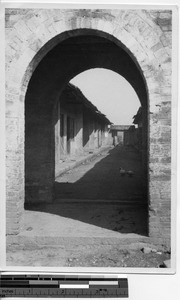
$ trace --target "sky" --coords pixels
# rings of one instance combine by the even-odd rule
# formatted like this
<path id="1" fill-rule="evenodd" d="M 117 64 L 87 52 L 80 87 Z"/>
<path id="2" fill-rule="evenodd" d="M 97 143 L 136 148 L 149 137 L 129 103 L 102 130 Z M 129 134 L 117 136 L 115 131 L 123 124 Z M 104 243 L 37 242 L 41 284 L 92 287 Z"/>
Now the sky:
<path id="1" fill-rule="evenodd" d="M 70 82 L 78 87 L 82 91 L 86 98 L 94 104 L 102 113 L 106 115 L 111 122 L 117 125 L 128 125 L 132 124 L 133 120 L 133 116 L 137 113 L 137 111 L 140 106 L 140 102 L 138 97 L 135 91 L 126 79 L 121 76 L 113 71 L 101 68 L 94 68 L 81 73 L 74 77 Z"/>

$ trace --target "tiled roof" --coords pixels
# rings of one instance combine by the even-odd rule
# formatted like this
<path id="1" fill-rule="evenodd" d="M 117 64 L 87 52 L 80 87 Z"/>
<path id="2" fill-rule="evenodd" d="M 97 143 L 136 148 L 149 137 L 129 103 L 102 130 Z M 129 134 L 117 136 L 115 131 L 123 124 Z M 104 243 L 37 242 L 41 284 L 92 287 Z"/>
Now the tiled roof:
<path id="1" fill-rule="evenodd" d="M 87 108 L 92 112 L 97 115 L 97 117 L 101 119 L 107 124 L 112 124 L 112 123 L 103 113 L 99 111 L 97 107 L 95 106 L 85 97 L 80 89 L 74 85 L 70 83 L 68 83 L 68 84 L 64 90 L 63 93 L 68 93 L 69 102 L 70 101 L 83 104 L 86 108 Z"/>

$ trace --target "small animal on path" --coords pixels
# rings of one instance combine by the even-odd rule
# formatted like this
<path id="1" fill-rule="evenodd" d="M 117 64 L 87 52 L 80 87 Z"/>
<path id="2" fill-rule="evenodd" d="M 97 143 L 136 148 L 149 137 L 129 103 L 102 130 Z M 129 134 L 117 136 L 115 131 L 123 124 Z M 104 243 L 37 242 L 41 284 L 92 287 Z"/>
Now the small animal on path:
<path id="1" fill-rule="evenodd" d="M 128 172 L 127 170 L 127 174 L 130 178 L 131 177 L 134 175 L 134 172 L 130 170 Z"/>
<path id="2" fill-rule="evenodd" d="M 125 169 L 121 168 L 119 170 L 121 176 L 125 176 L 126 174 L 130 177 L 132 177 L 134 174 L 134 172 L 130 170 L 126 171 Z"/>
<path id="3" fill-rule="evenodd" d="M 120 168 L 119 171 L 121 175 L 121 176 L 125 176 L 126 174 L 126 170 L 125 170 L 122 168 Z"/>

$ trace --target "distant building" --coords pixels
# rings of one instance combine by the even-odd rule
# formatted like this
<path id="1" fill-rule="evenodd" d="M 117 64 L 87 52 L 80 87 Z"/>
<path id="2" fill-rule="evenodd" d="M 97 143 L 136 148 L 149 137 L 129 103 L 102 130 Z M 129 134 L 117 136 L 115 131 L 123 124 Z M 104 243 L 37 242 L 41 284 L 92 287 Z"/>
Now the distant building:
<path id="1" fill-rule="evenodd" d="M 142 108 L 140 107 L 137 112 L 136 115 L 133 116 L 133 123 L 134 125 L 129 126 L 128 130 L 125 132 L 124 139 L 124 145 L 129 146 L 131 146 L 135 148 L 139 151 L 142 151 Z M 137 127 L 134 126 L 136 125 Z"/>
<path id="2" fill-rule="evenodd" d="M 136 134 L 136 129 L 134 125 L 129 126 L 129 127 L 128 131 L 127 129 L 124 135 L 124 145 L 126 146 L 130 146 L 134 147 L 135 146 L 137 141 Z"/>
<path id="3" fill-rule="evenodd" d="M 130 125 L 114 125 L 114 124 L 110 126 L 110 133 L 109 131 L 110 137 L 108 138 L 112 141 L 110 143 L 115 145 L 113 146 L 115 146 L 119 144 L 120 145 L 124 145 L 124 132 L 128 130 L 130 127 Z"/>
<path id="4" fill-rule="evenodd" d="M 133 116 L 134 122 L 133 120 L 133 124 L 135 124 L 139 127 L 137 128 L 141 128 L 142 126 L 142 107 L 140 107 L 137 112 L 136 115 Z"/>
<path id="5" fill-rule="evenodd" d="M 143 124 L 142 117 L 142 107 L 140 107 L 137 112 L 137 114 L 133 116 L 134 122 L 133 120 L 133 124 L 137 125 L 136 132 L 136 145 L 135 145 L 138 150 L 141 151 L 142 151 L 142 128 Z"/>

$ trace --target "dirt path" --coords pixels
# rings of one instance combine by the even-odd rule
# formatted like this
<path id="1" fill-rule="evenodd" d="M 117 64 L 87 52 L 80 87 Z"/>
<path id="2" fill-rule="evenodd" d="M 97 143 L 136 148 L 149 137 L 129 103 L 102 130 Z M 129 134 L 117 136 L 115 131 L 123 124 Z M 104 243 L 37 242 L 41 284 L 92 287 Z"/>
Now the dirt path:
<path id="1" fill-rule="evenodd" d="M 98 244 L 84 245 L 77 243 L 75 243 L 68 246 L 67 245 L 63 245 L 55 247 L 45 246 L 34 249 L 29 249 L 9 251 L 7 253 L 7 265 L 12 266 L 31 266 L 39 267 L 37 266 L 48 267 L 113 267 L 120 267 L 124 268 L 128 267 L 145 268 L 158 268 L 163 265 L 164 261 L 170 258 L 169 252 L 165 252 L 151 245 L 153 252 L 143 253 L 144 247 L 150 247 L 144 243 L 132 243 L 128 245 L 112 244 L 111 245 L 98 243 Z"/>
<path id="2" fill-rule="evenodd" d="M 140 157 L 138 153 L 133 150 L 118 146 L 99 155 L 94 159 L 76 168 L 57 178 L 56 179 L 55 189 L 56 199 L 102 199 L 119 200 L 138 199 L 138 198 L 144 201 L 145 195 L 145 182 L 142 170 Z M 135 173 L 133 177 L 125 176 L 120 176 L 119 171 L 120 167 L 126 170 L 131 170 Z"/>

